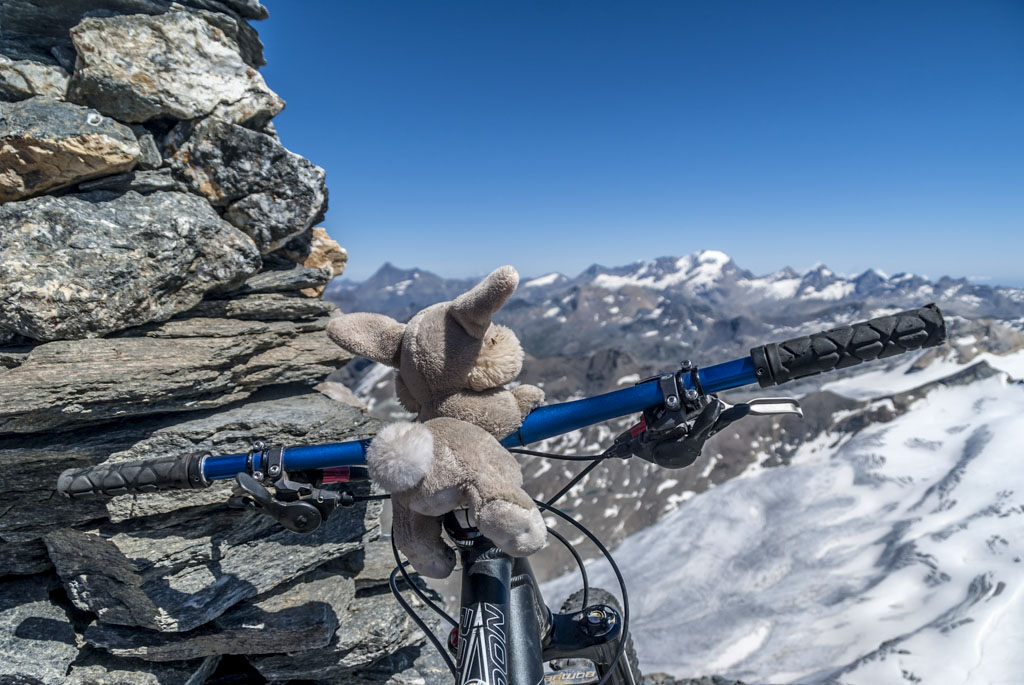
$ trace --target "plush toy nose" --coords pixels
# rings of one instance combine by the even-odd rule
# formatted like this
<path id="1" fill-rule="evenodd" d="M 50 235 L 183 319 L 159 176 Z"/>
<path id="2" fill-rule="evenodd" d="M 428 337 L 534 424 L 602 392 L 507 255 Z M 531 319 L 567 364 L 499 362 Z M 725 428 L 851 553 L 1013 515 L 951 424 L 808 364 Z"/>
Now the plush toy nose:
<path id="1" fill-rule="evenodd" d="M 506 265 L 498 268 L 472 289 L 453 300 L 450 311 L 454 319 L 473 337 L 479 339 L 483 338 L 491 322 L 492 315 L 499 310 L 515 290 L 519 279 L 518 274 L 514 268 Z"/>

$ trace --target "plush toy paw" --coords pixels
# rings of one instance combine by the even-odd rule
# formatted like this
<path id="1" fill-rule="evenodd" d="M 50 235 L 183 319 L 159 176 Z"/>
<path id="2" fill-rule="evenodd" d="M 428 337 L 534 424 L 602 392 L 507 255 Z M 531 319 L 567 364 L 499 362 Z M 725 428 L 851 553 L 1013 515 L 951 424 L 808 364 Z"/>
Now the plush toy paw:
<path id="1" fill-rule="evenodd" d="M 514 387 L 511 391 L 516 400 L 522 418 L 524 418 L 535 408 L 543 402 L 545 395 L 543 390 L 536 386 L 525 384 Z"/>
<path id="2" fill-rule="evenodd" d="M 510 502 L 499 500 L 493 500 L 485 503 L 476 509 L 475 515 L 477 528 L 498 547 L 512 556 L 522 557 L 530 555 L 540 550 L 546 542 L 546 527 L 540 512 L 532 502 L 529 508 Z"/>

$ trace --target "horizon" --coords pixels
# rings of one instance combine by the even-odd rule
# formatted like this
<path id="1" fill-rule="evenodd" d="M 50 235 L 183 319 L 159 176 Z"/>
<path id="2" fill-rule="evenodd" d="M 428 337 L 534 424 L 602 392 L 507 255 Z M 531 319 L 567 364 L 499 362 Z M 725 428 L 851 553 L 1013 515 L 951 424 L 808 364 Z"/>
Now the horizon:
<path id="1" fill-rule="evenodd" d="M 936 276 L 908 271 L 889 272 L 875 267 L 869 267 L 857 272 L 845 272 L 834 269 L 827 264 L 819 262 L 803 269 L 796 268 L 791 265 L 783 265 L 771 271 L 761 273 L 745 267 L 726 253 L 719 250 L 708 249 L 689 253 L 693 255 L 706 251 L 720 252 L 726 256 L 740 269 L 751 273 L 759 279 L 789 269 L 802 276 L 820 267 L 825 268 L 838 277 L 849 280 L 873 271 L 887 279 L 907 275 L 918 276 L 933 283 L 945 278 L 966 281 L 973 285 L 997 288 L 1002 287 L 1018 289 L 1024 289 L 1024 278 L 1016 284 L 996 282 L 990 277 L 943 274 Z M 347 272 L 333 280 L 354 283 L 365 282 L 388 267 L 401 271 L 417 271 L 434 275 L 447 280 L 482 278 L 494 268 L 502 264 L 496 264 L 477 273 L 466 275 L 449 275 L 415 265 L 409 266 L 400 266 L 387 259 L 368 275 L 362 278 L 352 278 Z M 563 275 L 571 279 L 578 277 L 593 267 L 613 269 L 665 259 L 677 259 L 690 255 L 672 255 L 664 254 L 647 259 L 639 259 L 619 264 L 607 264 L 594 262 L 575 272 L 571 271 L 554 270 L 537 273 L 520 272 L 520 284 L 530 280 L 553 274 Z"/>
<path id="2" fill-rule="evenodd" d="M 364 280 L 386 261 L 408 263 L 452 278 L 483 274 L 495 263 L 516 263 L 524 273 L 574 272 L 592 263 L 615 264 L 708 248 L 720 249 L 756 273 L 770 273 L 786 265 L 802 271 L 821 261 L 840 274 L 870 269 L 947 275 L 1023 287 L 1024 273 L 1017 256 L 1024 251 L 1024 6 L 1014 0 L 820 4 L 809 0 L 767 5 L 745 0 L 709 3 L 646 0 L 642 3 L 505 1 L 476 5 L 457 2 L 331 3 L 267 0 L 270 19 L 254 23 L 266 45 L 265 81 L 289 103 L 274 122 L 284 145 L 325 168 L 332 201 L 323 226 L 350 254 L 348 277 Z"/>

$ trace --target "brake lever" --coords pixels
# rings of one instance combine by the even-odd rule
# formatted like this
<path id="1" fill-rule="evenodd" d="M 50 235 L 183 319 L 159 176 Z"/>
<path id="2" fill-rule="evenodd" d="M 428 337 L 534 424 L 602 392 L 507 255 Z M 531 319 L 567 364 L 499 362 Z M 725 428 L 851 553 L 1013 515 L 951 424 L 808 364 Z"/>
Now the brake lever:
<path id="1" fill-rule="evenodd" d="M 235 478 L 238 487 L 243 494 L 233 496 L 229 501 L 229 505 L 233 507 L 253 506 L 279 523 L 287 529 L 293 532 L 304 534 L 313 532 L 322 524 L 324 517 L 319 509 L 313 504 L 307 501 L 280 502 L 257 480 L 248 473 L 238 472 Z"/>

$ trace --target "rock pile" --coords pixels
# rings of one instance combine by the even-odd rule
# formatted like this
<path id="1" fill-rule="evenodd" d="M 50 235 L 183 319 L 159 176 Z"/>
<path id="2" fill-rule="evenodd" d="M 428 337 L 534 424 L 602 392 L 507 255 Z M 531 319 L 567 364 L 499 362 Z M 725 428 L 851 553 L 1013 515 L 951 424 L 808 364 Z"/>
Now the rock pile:
<path id="1" fill-rule="evenodd" d="M 342 510 L 312 536 L 293 535 L 257 513 L 227 508 L 228 487 L 72 503 L 54 494 L 55 479 L 63 469 L 207 449 L 219 454 L 245 452 L 254 438 L 283 445 L 329 442 L 370 436 L 377 427 L 362 411 L 312 389 L 348 359 L 323 333 L 334 306 L 320 298 L 328 282 L 343 270 L 347 254 L 318 227 L 328 204 L 324 170 L 284 148 L 269 122 L 285 105 L 261 78 L 262 46 L 248 20 L 267 17 L 258 0 L 72 0 L 19 0 L 0 4 L 0 404 L 0 683 L 202 683 L 216 672 L 245 672 L 248 680 L 382 681 L 414 664 L 422 637 L 386 591 L 389 549 L 380 540 L 379 503 Z M 428 676 L 432 667 L 419 665 L 405 676 Z"/>

